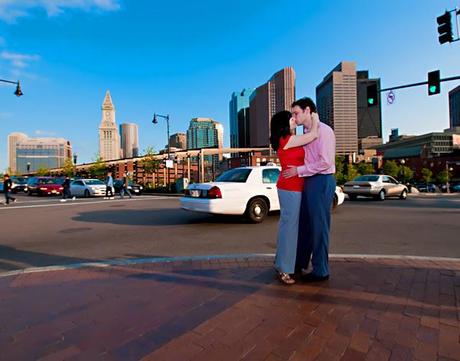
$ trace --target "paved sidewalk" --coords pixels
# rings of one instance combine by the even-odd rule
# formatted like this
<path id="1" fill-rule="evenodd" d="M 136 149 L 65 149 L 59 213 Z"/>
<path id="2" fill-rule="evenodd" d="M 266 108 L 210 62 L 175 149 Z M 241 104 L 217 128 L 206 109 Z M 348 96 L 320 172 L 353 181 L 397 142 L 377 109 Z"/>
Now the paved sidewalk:
<path id="1" fill-rule="evenodd" d="M 0 360 L 7 360 L 216 360 L 435 360 L 460 360 L 460 261 L 411 259 L 335 258 L 331 261 L 331 280 L 322 283 L 287 286 L 279 284 L 272 269 L 272 257 L 152 263 L 125 266 L 93 267 L 22 274 L 0 278 Z"/>

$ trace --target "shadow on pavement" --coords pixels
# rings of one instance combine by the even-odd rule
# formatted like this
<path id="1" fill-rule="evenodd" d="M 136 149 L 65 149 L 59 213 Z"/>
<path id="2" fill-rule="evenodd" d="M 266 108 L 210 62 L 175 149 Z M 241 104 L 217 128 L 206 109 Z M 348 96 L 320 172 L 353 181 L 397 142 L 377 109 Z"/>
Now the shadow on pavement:
<path id="1" fill-rule="evenodd" d="M 30 251 L 25 251 L 8 246 L 0 245 L 0 272 L 5 271 L 10 271 L 22 269 L 30 267 L 40 267 L 62 265 L 76 263 L 87 262 L 92 260 L 87 259 L 62 256 Z"/>
<path id="2" fill-rule="evenodd" d="M 169 209 L 133 210 L 131 209 L 117 210 L 110 210 L 83 212 L 72 218 L 74 221 L 96 223 L 105 223 L 114 224 L 147 226 L 151 225 L 162 226 L 182 225 L 193 224 L 243 224 L 248 222 L 241 216 L 229 216 L 217 215 L 189 212 L 179 209 Z M 273 219 L 277 221 L 277 217 L 272 216 L 278 213 L 274 212 L 270 214 L 266 221 Z"/>

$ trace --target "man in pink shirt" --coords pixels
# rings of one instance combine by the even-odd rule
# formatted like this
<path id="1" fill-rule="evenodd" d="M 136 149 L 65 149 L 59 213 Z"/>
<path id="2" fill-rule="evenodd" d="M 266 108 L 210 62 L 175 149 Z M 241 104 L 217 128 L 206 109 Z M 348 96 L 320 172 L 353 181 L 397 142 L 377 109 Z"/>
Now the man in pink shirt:
<path id="1" fill-rule="evenodd" d="M 299 224 L 299 233 L 297 249 L 296 271 L 306 270 L 311 258 L 313 271 L 302 276 L 303 280 L 307 282 L 323 281 L 329 278 L 328 256 L 331 210 L 336 185 L 335 178 L 335 136 L 333 130 L 326 124 L 320 122 L 319 135 L 317 139 L 304 146 L 305 154 L 305 164 L 298 167 L 293 166 L 283 172 L 282 176 L 286 178 L 297 176 L 304 177 L 304 188 L 302 196 Z M 309 98 L 303 98 L 293 102 L 291 110 L 296 123 L 304 127 L 304 132 L 308 132 L 312 125 L 312 117 L 318 117 L 315 103 Z"/>

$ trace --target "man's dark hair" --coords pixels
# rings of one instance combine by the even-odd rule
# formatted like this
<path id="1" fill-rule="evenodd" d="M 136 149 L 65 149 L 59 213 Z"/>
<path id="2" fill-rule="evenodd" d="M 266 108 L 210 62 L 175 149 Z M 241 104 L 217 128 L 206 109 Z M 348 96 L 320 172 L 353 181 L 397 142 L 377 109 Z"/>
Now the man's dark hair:
<path id="1" fill-rule="evenodd" d="M 298 106 L 303 110 L 304 110 L 308 107 L 309 107 L 311 112 L 317 112 L 317 109 L 315 104 L 311 98 L 305 97 L 295 101 L 292 103 L 292 107 Z"/>
<path id="2" fill-rule="evenodd" d="M 272 148 L 276 151 L 279 149 L 280 138 L 291 134 L 290 127 L 290 119 L 292 116 L 289 111 L 280 111 L 271 117 L 270 141 Z"/>

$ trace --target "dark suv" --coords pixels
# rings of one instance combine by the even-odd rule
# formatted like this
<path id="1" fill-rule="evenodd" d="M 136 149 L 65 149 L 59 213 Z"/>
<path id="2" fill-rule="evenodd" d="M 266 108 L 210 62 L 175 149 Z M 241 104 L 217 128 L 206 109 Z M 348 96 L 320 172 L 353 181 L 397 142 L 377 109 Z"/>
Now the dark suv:
<path id="1" fill-rule="evenodd" d="M 33 177 L 29 178 L 28 185 L 28 194 L 31 195 L 36 194 L 40 196 L 47 195 L 57 195 L 62 194 L 63 190 L 62 182 L 60 179 L 51 177 Z"/>
<path id="2" fill-rule="evenodd" d="M 11 179 L 12 183 L 11 191 L 14 193 L 20 192 L 24 192 L 27 193 L 28 191 L 28 183 L 27 178 L 23 177 L 12 176 L 10 179 Z"/>
<path id="3" fill-rule="evenodd" d="M 136 195 L 141 195 L 143 190 L 143 186 L 135 183 L 130 180 L 129 181 L 128 186 L 128 190 L 132 193 Z M 123 180 L 121 179 L 116 179 L 114 182 L 114 187 L 115 193 L 119 193 L 121 189 L 123 184 Z"/>

